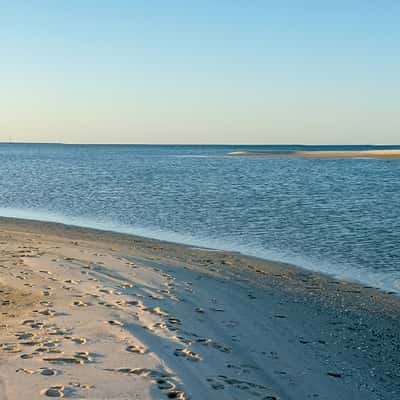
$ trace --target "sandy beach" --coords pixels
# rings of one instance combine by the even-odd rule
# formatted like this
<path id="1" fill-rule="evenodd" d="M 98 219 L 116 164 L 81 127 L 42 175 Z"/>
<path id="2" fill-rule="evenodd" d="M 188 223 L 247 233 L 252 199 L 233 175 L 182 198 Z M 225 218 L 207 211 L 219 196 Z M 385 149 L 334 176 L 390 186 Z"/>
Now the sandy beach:
<path id="1" fill-rule="evenodd" d="M 301 158 L 371 158 L 394 159 L 400 159 L 400 150 L 394 149 L 381 149 L 379 150 L 344 151 L 269 151 L 256 151 L 248 150 L 231 152 L 229 155 L 234 156 L 259 157 L 278 157 Z"/>
<path id="2" fill-rule="evenodd" d="M 393 293 L 342 281 L 284 264 L 264 261 L 239 254 L 190 247 L 132 236 L 55 224 L 1 218 L 0 223 L 0 292 L 2 316 L 0 334 L 0 399 L 36 399 L 52 397 L 95 399 L 283 399 L 287 400 L 324 399 L 398 399 L 400 394 L 400 300 Z"/>

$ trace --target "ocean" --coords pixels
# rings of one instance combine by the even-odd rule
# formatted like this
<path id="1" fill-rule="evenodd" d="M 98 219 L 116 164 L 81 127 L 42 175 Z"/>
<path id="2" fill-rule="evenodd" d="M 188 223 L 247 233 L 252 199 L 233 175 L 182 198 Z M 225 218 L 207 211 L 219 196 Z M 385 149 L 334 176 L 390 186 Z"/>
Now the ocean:
<path id="1" fill-rule="evenodd" d="M 261 150 L 291 150 L 298 149 L 335 150 L 380 148 L 375 146 L 201 146 L 9 144 L 0 144 L 0 216 L 50 221 L 127 233 L 198 246 L 237 251 L 262 258 L 292 263 L 305 268 L 330 274 L 341 279 L 358 281 L 374 287 L 400 292 L 400 160 L 378 159 L 314 159 L 230 157 L 227 153 L 244 149 Z"/>

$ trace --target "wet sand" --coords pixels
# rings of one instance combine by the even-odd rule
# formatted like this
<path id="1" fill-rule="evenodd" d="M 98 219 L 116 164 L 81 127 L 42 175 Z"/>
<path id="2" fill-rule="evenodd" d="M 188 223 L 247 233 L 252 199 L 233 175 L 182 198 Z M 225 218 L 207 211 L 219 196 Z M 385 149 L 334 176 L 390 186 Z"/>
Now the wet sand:
<path id="1" fill-rule="evenodd" d="M 196 248 L 137 237 L 55 224 L 0 218 L 0 294 L 2 318 L 0 332 L 0 399 L 30 399 L 54 397 L 96 399 L 333 399 L 397 399 L 400 395 L 400 302 L 396 295 L 300 269 L 289 265 L 264 261 L 238 254 Z"/>
<path id="2" fill-rule="evenodd" d="M 259 157 L 278 157 L 301 158 L 372 158 L 395 159 L 400 159 L 400 150 L 392 149 L 383 149 L 381 150 L 348 151 L 272 151 L 267 150 L 265 151 L 251 151 L 251 150 L 231 152 L 229 155 L 234 156 Z"/>

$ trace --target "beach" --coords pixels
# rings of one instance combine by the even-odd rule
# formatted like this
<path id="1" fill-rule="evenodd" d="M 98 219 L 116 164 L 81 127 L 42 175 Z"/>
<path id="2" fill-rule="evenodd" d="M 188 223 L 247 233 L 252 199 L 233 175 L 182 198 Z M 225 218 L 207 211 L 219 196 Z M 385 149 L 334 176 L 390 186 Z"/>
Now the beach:
<path id="1" fill-rule="evenodd" d="M 55 224 L 2 218 L 0 222 L 0 275 L 2 310 L 0 357 L 0 398 L 10 400 L 54 397 L 100 399 L 393 399 L 400 395 L 400 318 L 400 303 L 397 295 L 300 269 L 286 264 L 263 261 L 236 253 L 197 248 L 121 234 Z"/>
<path id="2" fill-rule="evenodd" d="M 7 59 L 2 64 L 0 152 L 0 400 L 44 400 L 52 398 L 106 400 L 400 400 L 400 142 L 399 27 L 400 3 L 356 2 L 242 2 L 234 1 L 140 2 L 118 1 L 106 2 L 4 1 L 0 21 Z"/>

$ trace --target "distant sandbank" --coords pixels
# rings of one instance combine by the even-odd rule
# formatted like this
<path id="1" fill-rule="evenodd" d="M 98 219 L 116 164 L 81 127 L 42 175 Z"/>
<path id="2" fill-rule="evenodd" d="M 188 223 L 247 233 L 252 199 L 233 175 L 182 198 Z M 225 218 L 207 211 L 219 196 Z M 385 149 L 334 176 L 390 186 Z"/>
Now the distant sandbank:
<path id="1" fill-rule="evenodd" d="M 381 149 L 377 150 L 365 150 L 355 151 L 351 150 L 335 151 L 295 151 L 297 150 L 291 151 L 259 150 L 254 151 L 250 150 L 237 151 L 229 153 L 229 155 L 234 156 L 259 157 L 278 157 L 301 158 L 373 158 L 396 159 L 400 159 L 400 149 Z"/>

